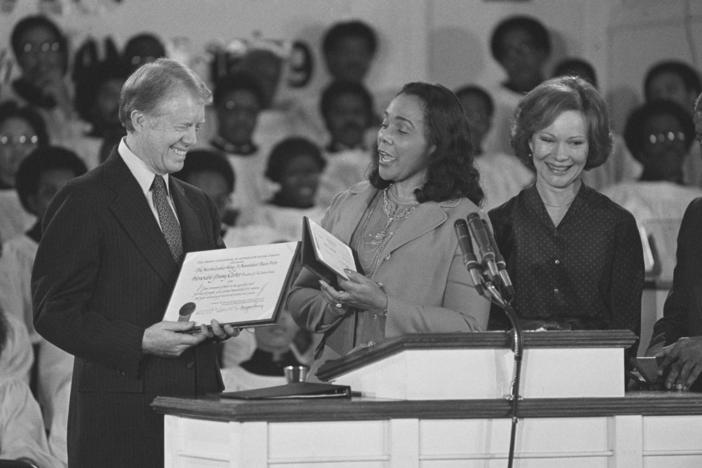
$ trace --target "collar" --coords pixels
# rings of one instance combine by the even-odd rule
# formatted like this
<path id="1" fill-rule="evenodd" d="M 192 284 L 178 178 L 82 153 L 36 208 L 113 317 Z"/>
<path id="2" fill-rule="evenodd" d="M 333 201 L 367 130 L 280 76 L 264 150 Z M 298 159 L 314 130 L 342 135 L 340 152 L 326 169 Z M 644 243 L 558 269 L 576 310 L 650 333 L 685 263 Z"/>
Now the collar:
<path id="1" fill-rule="evenodd" d="M 118 147 L 118 153 L 127 166 L 130 171 L 137 181 L 144 194 L 148 196 L 156 174 L 149 169 L 145 162 L 141 159 L 127 146 L 125 138 L 122 138 Z M 169 175 L 164 173 L 163 177 L 165 181 L 167 190 L 170 197 L 169 180 Z"/>
<path id="2" fill-rule="evenodd" d="M 221 151 L 231 154 L 246 156 L 254 154 L 258 151 L 257 145 L 250 141 L 243 144 L 234 144 L 226 140 L 220 136 L 218 134 L 212 138 L 211 143 L 212 146 Z"/>

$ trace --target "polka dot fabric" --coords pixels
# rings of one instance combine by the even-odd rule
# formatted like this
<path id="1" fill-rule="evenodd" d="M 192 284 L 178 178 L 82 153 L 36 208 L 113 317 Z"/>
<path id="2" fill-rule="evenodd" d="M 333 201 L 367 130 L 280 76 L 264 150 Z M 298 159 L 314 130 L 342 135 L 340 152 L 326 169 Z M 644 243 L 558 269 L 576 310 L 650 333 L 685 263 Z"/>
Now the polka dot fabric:
<path id="1" fill-rule="evenodd" d="M 591 188 L 583 185 L 566 214 L 557 227 L 553 223 L 535 187 L 531 186 L 504 204 L 489 213 L 498 246 L 504 257 L 515 287 L 514 307 L 526 328 L 603 329 L 629 329 L 638 335 L 640 326 L 640 307 L 644 276 L 643 255 L 639 236 L 635 221 L 631 214 Z M 491 312 L 490 328 L 497 329 L 510 328 L 503 313 L 497 308 Z"/>

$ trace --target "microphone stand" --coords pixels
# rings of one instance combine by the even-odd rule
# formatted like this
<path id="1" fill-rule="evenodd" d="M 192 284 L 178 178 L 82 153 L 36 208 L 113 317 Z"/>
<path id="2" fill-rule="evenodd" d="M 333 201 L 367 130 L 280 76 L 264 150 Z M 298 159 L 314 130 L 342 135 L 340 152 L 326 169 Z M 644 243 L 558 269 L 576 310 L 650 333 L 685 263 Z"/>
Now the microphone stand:
<path id="1" fill-rule="evenodd" d="M 519 391 L 521 372 L 521 368 L 523 353 L 523 338 L 521 326 L 517 316 L 509 301 L 505 300 L 494 284 L 490 281 L 485 281 L 485 290 L 489 293 L 491 301 L 503 309 L 509 320 L 512 327 L 512 350 L 514 354 L 514 366 L 513 377 L 511 387 L 511 393 L 509 397 L 511 401 L 511 425 L 510 440 L 508 456 L 508 468 L 512 468 L 513 464 L 516 438 L 516 430 L 519 417 L 518 413 L 520 396 Z"/>

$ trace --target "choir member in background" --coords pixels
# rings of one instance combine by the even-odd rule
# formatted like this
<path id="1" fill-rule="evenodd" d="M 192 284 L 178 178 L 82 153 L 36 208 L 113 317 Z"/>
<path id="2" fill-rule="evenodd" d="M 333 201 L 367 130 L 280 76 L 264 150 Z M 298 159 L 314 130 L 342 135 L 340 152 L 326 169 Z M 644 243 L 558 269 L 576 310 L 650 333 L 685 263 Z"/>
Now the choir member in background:
<path id="1" fill-rule="evenodd" d="M 324 89 L 319 107 L 330 137 L 324 153 L 327 160 L 327 165 L 321 179 L 318 194 L 318 202 L 325 207 L 330 204 L 333 196 L 367 177 L 371 162 L 371 154 L 369 141 L 370 133 L 375 131 L 374 125 L 374 106 L 372 96 L 362 84 L 348 81 L 334 81 Z"/>
<path id="2" fill-rule="evenodd" d="M 461 103 L 468 121 L 474 152 L 474 163 L 480 174 L 480 184 L 485 194 L 483 209 L 487 211 L 504 203 L 534 181 L 534 174 L 523 162 L 513 156 L 498 152 L 492 153 L 485 153 L 483 149 L 483 142 L 492 125 L 492 120 L 494 112 L 494 103 L 490 95 L 483 89 L 477 86 L 464 86 L 455 92 Z"/>
<path id="3" fill-rule="evenodd" d="M 167 56 L 165 46 L 161 40 L 155 35 L 151 33 L 143 32 L 130 37 L 125 44 L 122 54 L 122 66 L 126 68 L 126 73 L 130 74 L 143 65 L 154 61 L 159 58 L 163 58 Z"/>
<path id="4" fill-rule="evenodd" d="M 486 152 L 500 152 L 513 155 L 510 143 L 510 129 L 514 110 L 524 95 L 545 79 L 544 67 L 551 53 L 551 40 L 548 30 L 538 19 L 529 16 L 517 15 L 503 19 L 493 30 L 490 42 L 492 56 L 500 64 L 506 75 L 506 80 L 488 89 L 495 102 L 495 111 L 492 130 L 486 138 L 485 147 Z"/>
<path id="5" fill-rule="evenodd" d="M 655 264 L 648 268 L 650 275 L 664 282 L 671 282 L 675 263 L 676 237 L 686 208 L 693 199 L 702 196 L 702 188 L 683 185 L 683 165 L 694 140 L 694 129 L 692 119 L 686 111 L 672 101 L 659 100 L 649 102 L 634 110 L 627 120 L 624 136 L 631 152 L 643 166 L 643 172 L 639 181 L 617 184 L 601 192 L 632 213 L 641 229 L 643 244 L 652 240 L 651 250 Z"/>
<path id="6" fill-rule="evenodd" d="M 657 63 L 650 67 L 645 76 L 643 87 L 644 95 L 646 102 L 657 100 L 668 100 L 677 103 L 691 116 L 696 97 L 702 92 L 702 84 L 698 71 L 687 63 L 675 60 L 667 60 Z M 689 156 L 685 159 L 683 171 L 686 184 L 702 187 L 702 153 L 699 146 L 695 145 L 691 147 Z"/>
<path id="7" fill-rule="evenodd" d="M 73 84 L 68 77 L 68 69 L 70 50 L 67 37 L 53 21 L 42 15 L 33 15 L 22 18 L 13 28 L 10 39 L 13 52 L 19 66 L 20 76 L 12 82 L 12 86 L 2 88 L 3 94 L 2 99 L 12 99 L 31 107 L 42 115 L 53 144 L 73 149 L 90 167 L 90 162 L 96 160 L 97 146 L 87 141 L 85 135 L 89 128 L 89 124 L 80 118 L 75 108 Z"/>
<path id="8" fill-rule="evenodd" d="M 702 372 L 702 248 L 702 198 L 698 198 L 689 205 L 683 218 L 678 237 L 677 262 L 674 272 L 673 285 L 664 306 L 664 316 L 654 324 L 653 334 L 647 354 L 656 356 L 665 387 L 669 389 L 688 390 L 702 390 L 702 381 L 699 377 Z M 702 94 L 695 101 L 693 117 L 697 142 L 702 145 Z"/>
<path id="9" fill-rule="evenodd" d="M 231 203 L 235 188 L 239 180 L 227 159 L 223 154 L 218 151 L 203 149 L 189 151 L 182 169 L 173 175 L 201 189 L 211 198 L 217 208 L 221 221 L 223 241 L 228 248 L 264 244 L 278 241 L 282 238 L 276 231 L 266 226 L 251 224 L 244 226 L 237 225 L 238 212 L 232 209 Z"/>
<path id="10" fill-rule="evenodd" d="M 266 99 L 263 90 L 253 75 L 242 72 L 224 76 L 216 83 L 213 98 L 213 107 L 216 113 L 217 132 L 209 143 L 213 148 L 225 154 L 237 178 L 231 207 L 238 213 L 237 225 L 245 225 L 251 223 L 256 210 L 267 198 L 263 177 L 268 146 L 261 148 L 254 137 L 259 117 L 265 106 Z"/>
<path id="11" fill-rule="evenodd" d="M 0 239 L 6 241 L 15 236 L 21 234 L 34 223 L 35 218 L 23 209 L 16 191 L 14 189 L 16 173 L 21 162 L 33 149 L 49 145 L 49 138 L 44 121 L 40 114 L 31 108 L 18 106 L 14 101 L 8 101 L 0 104 Z"/>
<path id="12" fill-rule="evenodd" d="M 292 137 L 283 140 L 274 147 L 268 159 L 265 176 L 271 183 L 276 185 L 277 189 L 271 198 L 257 210 L 255 224 L 269 227 L 279 234 L 279 238 L 288 241 L 300 240 L 302 235 L 302 220 L 305 215 L 316 222 L 321 222 L 325 208 L 320 206 L 316 203 L 316 197 L 319 186 L 321 175 L 327 163 L 317 145 L 303 137 Z"/>
<path id="13" fill-rule="evenodd" d="M 607 198 L 582 183 L 582 172 L 603 163 L 610 153 L 612 142 L 606 104 L 594 87 L 578 77 L 560 77 L 546 81 L 527 94 L 517 107 L 512 135 L 512 144 L 516 154 L 536 170 L 536 183 L 489 213 L 498 246 L 504 256 L 515 287 L 513 305 L 525 329 L 629 329 L 638 335 L 644 273 L 642 249 L 636 222 L 631 214 Z M 491 329 L 507 329 L 510 324 L 501 311 L 493 308 Z"/>
<path id="14" fill-rule="evenodd" d="M 13 296 L 19 308 L 12 311 L 25 325 L 34 349 L 31 387 L 41 405 L 52 451 L 65 463 L 67 459 L 66 452 L 66 436 L 70 387 L 74 357 L 43 339 L 35 330 L 33 322 L 33 308 L 31 300 L 31 272 L 41 235 L 41 220 L 52 198 L 68 181 L 85 173 L 87 169 L 83 161 L 73 152 L 62 147 L 48 146 L 35 149 L 21 163 L 16 176 L 16 189 L 25 210 L 35 216 L 38 220 L 31 229 L 5 243 L 0 261 L 0 278 L 8 276 L 14 280 L 8 285 L 0 285 L 0 290 L 7 296 Z"/>
<path id="15" fill-rule="evenodd" d="M 18 461 L 24 462 L 21 466 L 33 466 L 39 468 L 60 468 L 66 466 L 51 454 L 47 441 L 39 405 L 32 395 L 28 383 L 28 373 L 32 360 L 32 352 L 26 329 L 22 323 L 14 317 L 5 315 L 0 306 L 0 466 L 19 466 Z"/>
<path id="16" fill-rule="evenodd" d="M 335 197 L 322 222 L 324 227 L 352 248 L 357 255 L 360 272 L 346 271 L 348 279 L 338 277 L 338 288 L 320 280 L 306 269 L 302 270 L 288 296 L 287 307 L 301 327 L 325 335 L 322 353 L 316 363 L 341 356 L 358 347 L 370 346 L 386 338 L 412 333 L 484 331 L 488 321 L 489 302 L 470 284 L 454 229 L 454 222 L 478 211 L 483 195 L 472 160 L 469 129 L 458 99 L 451 91 L 442 86 L 416 82 L 405 85 L 387 108 L 377 136 L 377 147 L 369 180 L 355 185 Z"/>

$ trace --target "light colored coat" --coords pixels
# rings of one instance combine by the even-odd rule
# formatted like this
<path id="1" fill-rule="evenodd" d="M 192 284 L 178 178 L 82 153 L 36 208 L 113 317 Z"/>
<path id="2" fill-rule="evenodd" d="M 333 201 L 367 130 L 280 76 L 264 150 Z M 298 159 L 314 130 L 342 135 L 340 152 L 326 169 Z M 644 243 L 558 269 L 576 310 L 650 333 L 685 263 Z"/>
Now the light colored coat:
<path id="1" fill-rule="evenodd" d="M 427 202 L 420 204 L 400 226 L 383 250 L 381 262 L 375 272 L 366 272 L 367 276 L 383 284 L 388 296 L 387 318 L 385 324 L 385 336 L 389 338 L 403 334 L 482 331 L 486 329 L 489 312 L 489 302 L 477 293 L 463 264 L 454 228 L 454 221 L 480 209 L 475 204 L 465 198 L 440 202 Z M 339 313 L 326 302 L 319 291 L 318 277 L 303 268 L 288 297 L 287 306 L 299 325 L 315 332 L 322 332 L 339 318 Z M 368 182 L 361 182 L 335 197 L 321 224 L 341 240 L 348 244 L 367 207 L 377 192 Z M 364 337 L 358 337 L 354 344 L 352 314 L 330 333 L 320 362 L 341 356 L 359 344 L 364 343 Z"/>

